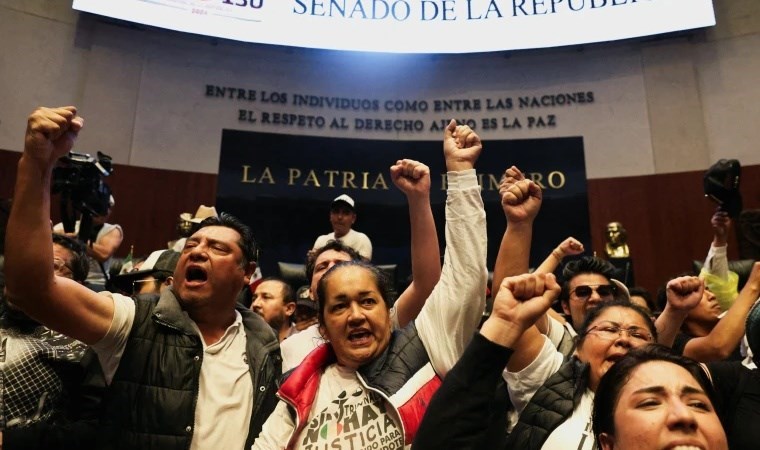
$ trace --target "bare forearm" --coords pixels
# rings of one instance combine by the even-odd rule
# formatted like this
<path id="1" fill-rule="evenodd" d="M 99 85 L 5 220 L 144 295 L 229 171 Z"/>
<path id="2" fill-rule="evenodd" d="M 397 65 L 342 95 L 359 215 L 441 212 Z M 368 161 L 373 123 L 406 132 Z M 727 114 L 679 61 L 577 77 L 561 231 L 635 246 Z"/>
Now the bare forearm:
<path id="1" fill-rule="evenodd" d="M 6 262 L 6 281 L 10 300 L 35 320 L 57 331 L 89 344 L 99 341 L 108 329 L 113 315 L 113 303 L 106 301 L 100 296 L 72 280 L 53 275 L 53 248 L 49 217 L 50 203 L 49 189 L 51 171 L 42 169 L 22 157 L 19 166 L 14 202 L 7 229 Z"/>
<path id="2" fill-rule="evenodd" d="M 535 273 L 540 273 L 544 274 L 549 273 L 553 273 L 559 265 L 564 257 L 558 249 L 554 249 L 535 271 Z"/>
<path id="3" fill-rule="evenodd" d="M 747 285 L 741 292 L 734 303 L 724 316 L 715 326 L 706 337 L 691 339 L 684 349 L 684 355 L 701 362 L 707 362 L 724 359 L 738 346 L 745 332 L 745 322 L 748 313 L 760 295 L 760 289 L 754 286 Z"/>
<path id="4" fill-rule="evenodd" d="M 108 260 L 112 255 L 115 250 L 110 246 L 108 246 L 96 243 L 92 243 L 87 250 L 88 255 L 92 257 L 96 260 L 102 263 Z"/>
<path id="5" fill-rule="evenodd" d="M 519 339 L 514 343 L 507 347 L 514 348 L 514 353 L 506 368 L 511 372 L 518 372 L 525 368 L 537 358 L 544 344 L 544 337 L 535 326 L 529 328 L 524 332 L 520 334 Z M 509 337 L 502 337 L 501 340 L 505 343 L 514 338 L 511 336 Z"/>
<path id="6" fill-rule="evenodd" d="M 664 310 L 656 320 L 655 325 L 658 336 L 658 343 L 668 347 L 672 347 L 676 337 L 689 311 L 684 311 L 676 310 L 667 305 Z"/>
<path id="7" fill-rule="evenodd" d="M 424 305 L 425 301 L 430 294 L 440 278 L 441 272 L 440 251 L 435 224 L 430 204 L 429 195 L 408 196 L 411 231 L 412 283 L 399 298 L 397 305 L 399 323 L 402 327 L 414 320 Z"/>
<path id="8" fill-rule="evenodd" d="M 480 334 L 492 342 L 506 348 L 515 348 L 524 332 L 524 329 L 516 325 L 495 317 L 491 317 L 487 320 L 486 320 L 480 330 Z"/>
<path id="9" fill-rule="evenodd" d="M 123 237 L 121 227 L 117 225 L 116 226 L 106 225 L 112 228 L 108 232 L 103 235 L 98 237 L 96 241 L 90 243 L 88 250 L 88 255 L 102 263 L 110 259 L 122 243 Z"/>
<path id="10" fill-rule="evenodd" d="M 53 281 L 52 252 L 52 240 L 50 226 L 50 188 L 52 168 L 43 168 L 23 155 L 19 162 L 13 205 L 7 227 L 5 254 L 6 260 L 5 268 L 8 291 L 15 302 L 22 302 L 32 294 L 47 286 Z"/>
<path id="11" fill-rule="evenodd" d="M 496 297 L 501 282 L 505 277 L 523 274 L 528 272 L 529 268 L 529 259 L 532 234 L 532 222 L 518 223 L 508 224 L 502 239 L 495 263 L 492 286 L 492 297 Z"/>

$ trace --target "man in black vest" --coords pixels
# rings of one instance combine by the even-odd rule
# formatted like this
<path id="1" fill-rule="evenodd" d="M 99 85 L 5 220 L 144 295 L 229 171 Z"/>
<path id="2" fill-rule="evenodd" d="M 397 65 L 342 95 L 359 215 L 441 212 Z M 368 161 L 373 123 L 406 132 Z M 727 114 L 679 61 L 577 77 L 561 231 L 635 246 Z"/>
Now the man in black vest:
<path id="1" fill-rule="evenodd" d="M 83 124 L 74 107 L 38 108 L 29 118 L 23 154 L 19 162 L 15 198 L 7 229 L 6 272 L 9 299 L 32 317 L 49 327 L 92 346 L 98 355 L 109 387 L 104 401 L 102 446 L 110 448 L 159 448 L 164 449 L 249 448 L 275 404 L 276 383 L 281 371 L 278 342 L 271 328 L 256 314 L 235 304 L 238 293 L 248 284 L 255 267 L 256 250 L 250 229 L 230 215 L 207 219 L 188 240 L 177 264 L 173 287 L 161 295 L 136 301 L 118 294 L 99 294 L 53 273 L 49 219 L 51 171 L 59 157 L 67 154 Z"/>

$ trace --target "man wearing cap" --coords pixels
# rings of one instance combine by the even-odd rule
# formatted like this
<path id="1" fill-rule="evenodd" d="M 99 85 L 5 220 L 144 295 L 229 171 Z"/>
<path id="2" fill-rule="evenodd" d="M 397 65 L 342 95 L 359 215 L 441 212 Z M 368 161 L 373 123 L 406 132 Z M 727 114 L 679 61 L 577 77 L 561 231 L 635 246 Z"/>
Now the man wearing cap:
<path id="1" fill-rule="evenodd" d="M 355 202 L 350 196 L 343 194 L 334 199 L 331 204 L 330 215 L 330 222 L 333 229 L 332 233 L 319 236 L 316 240 L 313 246 L 314 249 L 321 248 L 330 240 L 339 240 L 349 247 L 353 248 L 366 259 L 371 260 L 372 256 L 372 245 L 370 240 L 367 235 L 352 229 L 357 217 L 355 210 Z"/>
<path id="2" fill-rule="evenodd" d="M 430 202 L 431 177 L 429 167 L 416 160 L 405 159 L 397 161 L 390 169 L 392 182 L 406 195 L 409 208 L 412 264 L 412 282 L 400 295 L 389 311 L 393 329 L 399 329 L 405 327 L 417 317 L 440 279 L 441 274 L 440 253 L 436 229 Z M 324 274 L 332 267 L 340 262 L 361 260 L 362 256 L 353 248 L 338 240 L 328 240 L 326 244 L 307 253 L 306 275 L 309 285 L 306 291 L 314 308 L 318 308 L 317 287 Z M 310 352 L 324 341 L 316 322 L 281 343 L 282 360 L 283 373 L 299 365 Z"/>
<path id="3" fill-rule="evenodd" d="M 201 222 L 208 217 L 218 217 L 218 214 L 214 206 L 207 206 L 202 204 L 198 208 L 194 216 L 187 212 L 181 213 L 178 218 L 176 229 L 180 238 L 178 240 L 168 242 L 168 248 L 178 252 L 181 252 L 187 240 L 193 233 L 197 231 Z"/>
<path id="4" fill-rule="evenodd" d="M 92 216 L 92 224 L 91 235 L 83 239 L 87 244 L 87 254 L 89 261 L 89 271 L 86 282 L 93 290 L 100 291 L 105 289 L 109 271 L 113 256 L 120 246 L 123 240 L 123 231 L 121 225 L 106 223 L 115 205 L 114 197 L 110 195 L 108 212 L 103 216 Z M 54 226 L 53 231 L 59 234 L 66 234 L 71 237 L 78 237 L 80 223 L 78 219 L 75 224 L 75 230 L 72 234 L 65 233 L 63 223 L 59 223 Z"/>
<path id="5" fill-rule="evenodd" d="M 121 273 L 112 279 L 112 284 L 122 292 L 132 295 L 147 294 L 160 294 L 166 289 L 172 285 L 173 275 L 180 253 L 172 250 L 159 250 L 151 253 L 145 261 L 136 269 L 132 271 Z"/>
<path id="6" fill-rule="evenodd" d="M 316 301 L 311 299 L 309 286 L 303 286 L 297 291 L 296 308 L 293 317 L 294 325 L 290 335 L 303 331 L 318 322 L 317 315 L 318 309 Z"/>
<path id="7" fill-rule="evenodd" d="M 236 306 L 239 293 L 248 284 L 256 263 L 256 246 L 250 228 L 228 214 L 206 219 L 187 242 L 175 268 L 173 286 L 159 297 L 132 299 L 119 294 L 94 292 L 53 272 L 49 220 L 51 172 L 59 157 L 69 152 L 84 123 L 74 106 L 37 109 L 29 116 L 23 154 L 19 160 L 14 205 L 7 225 L 6 268 L 8 298 L 28 314 L 49 327 L 91 345 L 101 363 L 107 387 L 100 419 L 99 447 L 118 449 L 160 448 L 165 450 L 234 449 L 249 448 L 276 404 L 277 383 L 280 373 L 279 344 L 271 328 L 257 315 L 246 308 Z"/>

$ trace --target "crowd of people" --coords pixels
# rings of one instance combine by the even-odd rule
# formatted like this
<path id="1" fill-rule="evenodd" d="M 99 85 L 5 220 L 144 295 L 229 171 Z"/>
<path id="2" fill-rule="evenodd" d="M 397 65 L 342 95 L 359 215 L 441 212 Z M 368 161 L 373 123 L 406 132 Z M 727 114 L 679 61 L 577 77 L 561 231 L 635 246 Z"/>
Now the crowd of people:
<path id="1" fill-rule="evenodd" d="M 760 263 L 755 263 L 743 287 L 728 268 L 726 246 L 732 220 L 723 212 L 716 212 L 711 221 L 715 234 L 701 273 L 668 279 L 657 297 L 619 281 L 616 267 L 601 257 L 584 256 L 584 244 L 568 236 L 532 271 L 529 262 L 534 222 L 542 206 L 542 189 L 514 166 L 505 169 L 499 191 L 507 223 L 493 268 L 486 267 L 486 217 L 475 167 L 483 146 L 476 132 L 451 120 L 443 135 L 443 155 L 447 171 L 443 262 L 430 203 L 431 174 L 424 162 L 402 159 L 389 169 L 394 184 L 407 198 L 410 222 L 412 274 L 410 285 L 396 297 L 384 272 L 372 264 L 370 238 L 352 229 L 356 219 L 355 200 L 343 193 L 331 203 L 330 220 L 333 232 L 319 237 L 305 259 L 305 286 L 292 286 L 280 277 L 261 278 L 257 270 L 258 247 L 249 227 L 229 214 L 208 210 L 199 218 L 183 217 L 181 239 L 139 261 L 130 261 L 98 290 L 87 274 L 104 267 L 123 240 L 123 230 L 100 216 L 90 240 L 60 233 L 50 222 L 50 177 L 58 158 L 67 154 L 85 124 L 74 107 L 39 108 L 30 115 L 5 242 L 5 286 L 0 312 L 0 448 L 321 449 L 695 449 L 754 449 L 760 433 L 750 425 L 760 417 L 760 378 L 756 367 L 760 350 Z M 493 280 L 487 305 L 489 269 Z"/>

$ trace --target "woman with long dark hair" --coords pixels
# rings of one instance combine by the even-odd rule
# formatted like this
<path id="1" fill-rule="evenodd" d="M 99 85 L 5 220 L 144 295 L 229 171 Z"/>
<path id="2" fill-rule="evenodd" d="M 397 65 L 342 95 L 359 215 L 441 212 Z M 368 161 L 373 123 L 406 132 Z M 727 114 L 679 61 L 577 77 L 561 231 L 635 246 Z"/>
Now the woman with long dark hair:
<path id="1" fill-rule="evenodd" d="M 695 448 L 706 450 L 728 450 L 726 435 L 716 412 L 712 386 L 703 368 L 695 361 L 675 354 L 668 348 L 656 344 L 632 350 L 612 367 L 601 379 L 594 404 L 593 417 L 593 430 L 600 450 L 625 450 Z"/>

